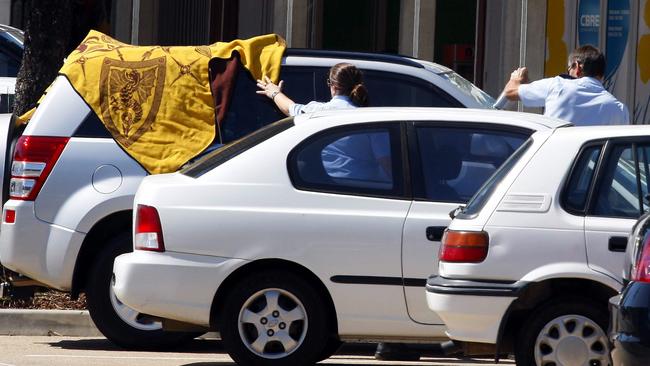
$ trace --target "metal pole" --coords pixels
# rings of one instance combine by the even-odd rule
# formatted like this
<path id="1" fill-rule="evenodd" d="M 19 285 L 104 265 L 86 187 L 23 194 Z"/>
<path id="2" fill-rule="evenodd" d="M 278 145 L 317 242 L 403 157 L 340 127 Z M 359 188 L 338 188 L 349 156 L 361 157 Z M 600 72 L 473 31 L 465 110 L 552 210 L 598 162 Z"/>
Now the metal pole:
<path id="1" fill-rule="evenodd" d="M 526 65 L 526 51 L 527 45 L 526 41 L 527 37 L 527 16 L 528 0 L 522 0 L 521 17 L 520 42 L 519 62 L 519 66 L 522 67 Z M 520 101 L 517 106 L 518 111 L 523 111 L 523 105 Z"/>
<path id="2" fill-rule="evenodd" d="M 287 0 L 287 9 L 286 30 L 286 41 L 287 47 L 293 47 L 292 40 L 293 17 L 293 0 Z"/>
<path id="3" fill-rule="evenodd" d="M 139 45 L 139 24 L 140 4 L 140 0 L 133 0 L 132 5 L 132 13 L 131 36 L 131 44 L 135 45 Z"/>
<path id="4" fill-rule="evenodd" d="M 419 42 L 420 12 L 421 4 L 420 0 L 415 0 L 414 5 L 414 14 L 413 44 L 412 43 L 413 51 L 413 57 L 418 58 L 419 48 Z"/>

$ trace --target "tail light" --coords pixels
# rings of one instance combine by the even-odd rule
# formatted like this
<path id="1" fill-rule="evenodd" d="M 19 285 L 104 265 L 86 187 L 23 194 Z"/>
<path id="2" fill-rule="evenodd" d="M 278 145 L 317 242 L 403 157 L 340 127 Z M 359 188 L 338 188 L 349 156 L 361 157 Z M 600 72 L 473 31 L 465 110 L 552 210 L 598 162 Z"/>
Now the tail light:
<path id="1" fill-rule="evenodd" d="M 642 245 L 642 249 L 640 254 L 637 258 L 635 266 L 631 274 L 631 280 L 641 282 L 650 282 L 650 234 L 646 234 L 643 241 Z"/>
<path id="2" fill-rule="evenodd" d="M 163 252 L 165 251 L 161 224 L 158 212 L 154 207 L 143 205 L 138 205 L 137 208 L 135 228 L 135 249 L 151 251 Z"/>
<path id="3" fill-rule="evenodd" d="M 4 212 L 4 222 L 7 223 L 15 223 L 16 213 L 16 211 L 14 210 L 6 209 Z"/>
<path id="4" fill-rule="evenodd" d="M 484 232 L 457 231 L 451 230 L 446 230 L 443 236 L 441 246 L 439 252 L 439 260 L 447 262 L 467 262 L 472 263 L 481 262 L 487 257 L 489 242 L 488 234 Z"/>
<path id="5" fill-rule="evenodd" d="M 10 199 L 34 201 L 36 197 L 61 154 L 69 139 L 70 138 L 64 137 L 21 136 L 17 142 L 11 168 L 11 177 L 9 191 Z"/>

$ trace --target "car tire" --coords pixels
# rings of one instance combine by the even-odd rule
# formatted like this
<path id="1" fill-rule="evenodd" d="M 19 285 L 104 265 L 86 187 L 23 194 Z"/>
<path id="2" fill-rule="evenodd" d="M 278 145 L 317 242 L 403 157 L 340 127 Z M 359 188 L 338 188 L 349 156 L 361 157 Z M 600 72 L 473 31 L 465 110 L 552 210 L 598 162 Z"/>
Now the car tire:
<path id="1" fill-rule="evenodd" d="M 283 365 L 310 365 L 320 361 L 319 356 L 323 356 L 329 339 L 329 332 L 323 300 L 317 291 L 305 280 L 296 274 L 280 271 L 265 271 L 248 276 L 235 286 L 227 296 L 221 319 L 221 336 L 225 349 L 238 365 L 256 365 L 260 366 Z"/>
<path id="2" fill-rule="evenodd" d="M 334 337 L 330 337 L 327 341 L 327 343 L 318 359 L 318 361 L 322 361 L 327 359 L 336 353 L 338 350 L 343 344 L 343 342 L 339 340 L 340 339 Z"/>
<path id="3" fill-rule="evenodd" d="M 162 324 L 149 316 L 139 313 L 118 301 L 112 290 L 111 282 L 114 259 L 119 255 L 132 251 L 132 243 L 131 234 L 127 232 L 121 232 L 107 241 L 106 246 L 98 255 L 94 264 L 91 268 L 86 288 L 87 306 L 92 320 L 101 333 L 110 341 L 121 347 L 129 349 L 156 350 L 171 346 L 176 346 L 192 339 L 201 333 L 177 332 L 166 332 L 162 330 Z"/>
<path id="4" fill-rule="evenodd" d="M 609 347 L 607 335 L 608 314 L 605 306 L 594 305 L 595 300 L 577 297 L 565 297 L 549 301 L 532 312 L 521 329 L 515 343 L 515 359 L 518 366 L 540 366 L 549 364 L 558 365 L 597 365 L 606 366 L 610 364 L 609 357 Z"/>

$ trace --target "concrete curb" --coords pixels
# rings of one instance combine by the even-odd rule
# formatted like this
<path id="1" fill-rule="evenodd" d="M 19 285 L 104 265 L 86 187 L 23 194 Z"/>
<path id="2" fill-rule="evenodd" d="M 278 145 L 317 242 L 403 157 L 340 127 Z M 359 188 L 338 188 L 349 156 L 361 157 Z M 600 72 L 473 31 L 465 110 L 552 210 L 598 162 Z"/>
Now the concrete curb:
<path id="1" fill-rule="evenodd" d="M 58 336 L 92 337 L 97 336 L 102 337 L 102 335 L 94 325 L 89 315 L 88 311 L 72 310 L 42 310 L 20 309 L 0 309 L 0 335 L 43 336 L 53 335 Z"/>

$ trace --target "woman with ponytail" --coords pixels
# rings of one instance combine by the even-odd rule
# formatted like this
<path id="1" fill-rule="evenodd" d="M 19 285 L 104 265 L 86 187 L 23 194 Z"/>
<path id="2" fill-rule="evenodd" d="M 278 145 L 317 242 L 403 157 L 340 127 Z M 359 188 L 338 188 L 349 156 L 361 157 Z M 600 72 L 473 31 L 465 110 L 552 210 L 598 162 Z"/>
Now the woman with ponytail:
<path id="1" fill-rule="evenodd" d="M 321 153 L 322 164 L 327 174 L 333 178 L 353 179 L 357 181 L 368 181 L 392 184 L 391 160 L 389 135 L 385 133 L 376 132 L 374 133 L 360 133 L 345 135 L 324 147 Z M 306 104 L 297 104 L 282 92 L 283 80 L 277 86 L 267 77 L 257 81 L 257 86 L 261 89 L 256 92 L 268 96 L 284 114 L 291 116 L 324 110 L 354 108 L 368 105 L 368 93 L 363 81 L 362 73 L 358 68 L 349 63 L 340 63 L 333 66 L 330 70 L 327 81 L 332 97 L 329 102 L 319 102 L 313 101 Z"/>
<path id="2" fill-rule="evenodd" d="M 306 104 L 302 104 L 296 103 L 282 92 L 283 80 L 277 86 L 266 76 L 261 80 L 257 80 L 257 85 L 261 90 L 256 91 L 259 94 L 263 94 L 270 98 L 282 112 L 288 116 L 294 116 L 299 114 L 331 109 L 354 108 L 368 105 L 368 95 L 367 90 L 363 82 L 363 76 L 361 71 L 355 66 L 349 63 L 340 63 L 333 66 L 330 70 L 327 82 L 329 87 L 332 98 L 329 102 L 319 102 L 313 101 Z"/>

